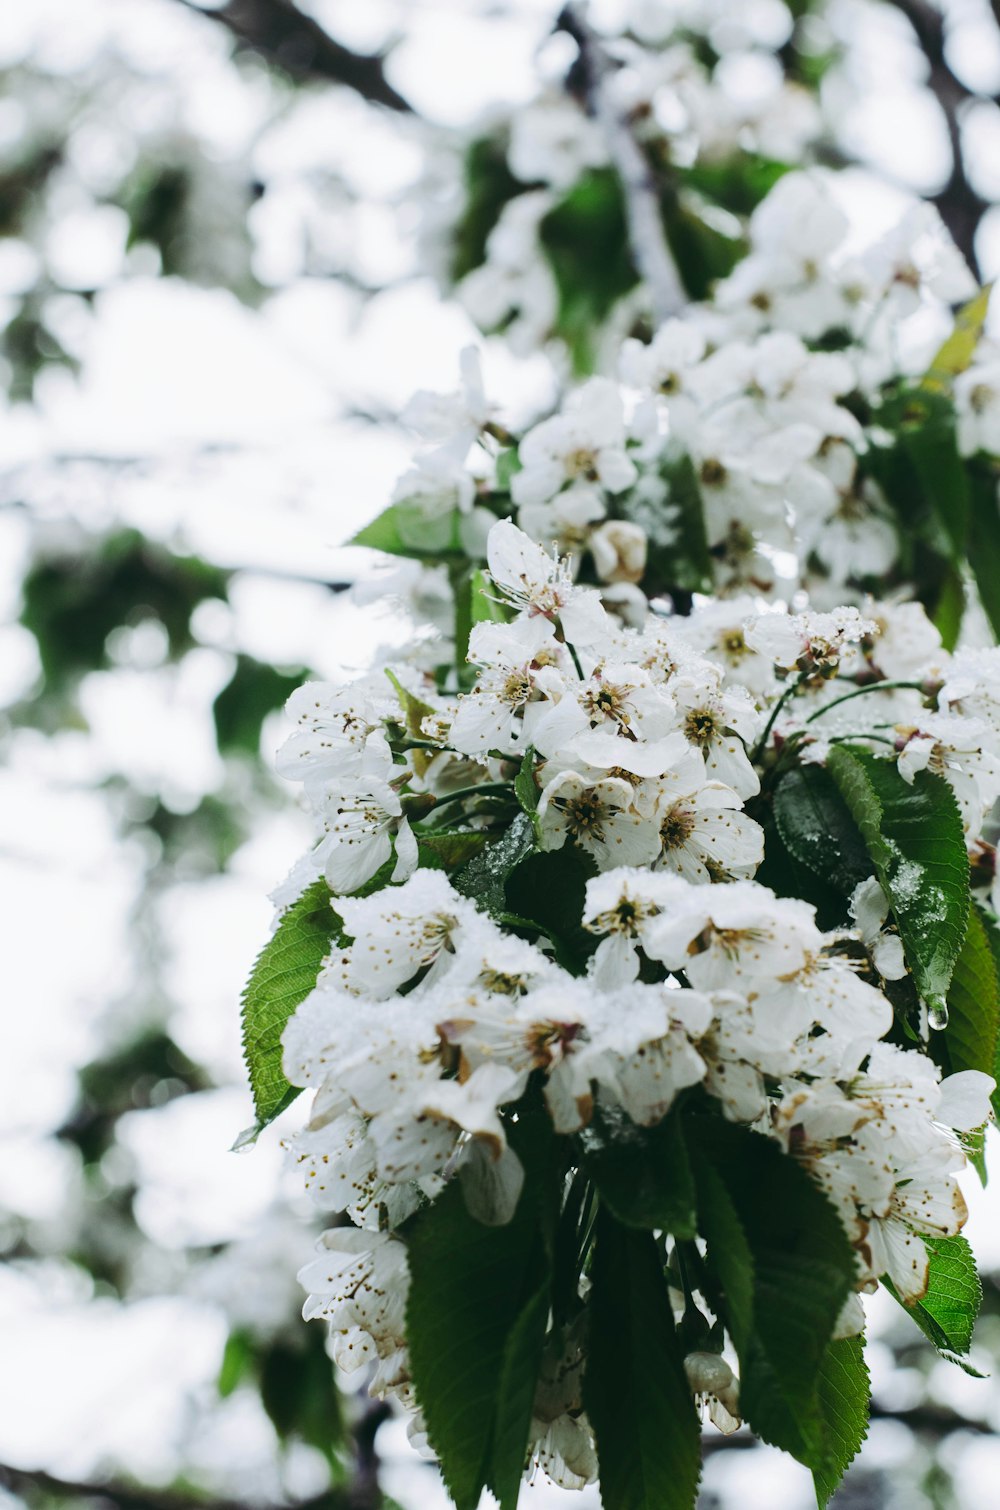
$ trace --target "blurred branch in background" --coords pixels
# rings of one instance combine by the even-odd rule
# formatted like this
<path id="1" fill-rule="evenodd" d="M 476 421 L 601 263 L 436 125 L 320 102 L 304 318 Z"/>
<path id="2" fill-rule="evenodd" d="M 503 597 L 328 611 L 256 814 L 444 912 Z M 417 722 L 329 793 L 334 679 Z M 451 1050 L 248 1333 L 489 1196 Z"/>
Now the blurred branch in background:
<path id="1" fill-rule="evenodd" d="M 205 15 L 226 28 L 243 48 L 249 48 L 296 81 L 319 80 L 348 86 L 370 102 L 403 113 L 410 112 L 413 106 L 386 80 L 383 56 L 359 54 L 342 45 L 315 19 L 287 0 L 231 0 L 219 7 L 200 6 L 195 0 L 179 0 L 188 8 Z"/>
<path id="2" fill-rule="evenodd" d="M 951 155 L 951 171 L 945 184 L 930 197 L 939 210 L 946 226 L 977 276 L 982 276 L 976 242 L 977 233 L 990 202 L 975 189 L 968 176 L 962 126 L 963 109 L 973 100 L 986 98 L 969 87 L 954 70 L 948 58 L 948 23 L 944 11 L 929 0 L 889 0 L 908 20 L 927 65 L 929 87 L 940 107 L 947 129 Z M 1000 5 L 993 3 L 990 8 L 1000 30 Z"/>

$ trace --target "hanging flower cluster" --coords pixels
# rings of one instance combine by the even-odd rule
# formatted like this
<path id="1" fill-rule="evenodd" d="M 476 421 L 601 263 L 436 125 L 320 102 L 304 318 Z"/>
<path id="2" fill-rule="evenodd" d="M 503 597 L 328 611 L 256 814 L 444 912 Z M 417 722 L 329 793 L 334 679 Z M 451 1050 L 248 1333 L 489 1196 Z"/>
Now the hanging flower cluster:
<path id="1" fill-rule="evenodd" d="M 539 1467 L 565 1487 L 587 1484 L 625 1449 L 601 1367 L 601 1335 L 628 1262 L 645 1275 L 629 1303 L 652 1307 L 672 1351 L 660 1361 L 691 1401 L 689 1431 L 697 1457 L 696 1400 L 727 1430 L 742 1417 L 825 1475 L 841 1448 L 819 1405 L 823 1369 L 846 1367 L 865 1320 L 859 1296 L 884 1281 L 904 1305 L 920 1307 L 933 1290 L 935 1257 L 953 1262 L 966 1209 L 955 1177 L 989 1117 L 998 988 L 989 940 L 994 856 L 983 829 L 1000 787 L 1000 650 L 951 654 L 915 604 L 800 613 L 706 601 L 686 617 L 649 615 L 639 628 L 608 612 L 599 589 L 575 581 L 570 563 L 502 520 L 488 532 L 488 571 L 476 580 L 467 662 L 449 687 L 412 664 L 343 685 L 306 684 L 289 704 L 297 724 L 278 765 L 301 784 L 322 836 L 283 889 L 284 913 L 271 950 L 315 946 L 316 979 L 283 1032 L 286 1083 L 316 1092 L 308 1123 L 288 1140 L 317 1204 L 356 1224 L 331 1230 L 302 1278 L 344 1368 L 375 1364 L 372 1386 L 411 1407 L 461 1505 L 466 1444 L 452 1444 L 450 1391 L 475 1378 L 500 1416 L 520 1402 L 505 1473 Z M 757 1354 L 772 1328 L 808 1343 L 813 1391 L 788 1404 L 789 1421 L 772 1425 L 763 1406 L 772 1382 Z M 780 1229 L 791 1317 L 767 1317 L 757 1285 Z M 254 1068 L 254 1015 L 282 957 L 265 952 L 248 992 L 248 1051 Z M 462 1329 L 494 1304 L 503 1325 L 482 1353 Z M 515 1265 L 477 1288 L 494 1246 Z M 443 1390 L 434 1360 L 448 1347 L 455 1376 Z M 979 1001 L 966 976 L 983 969 L 993 997 Z M 531 1335 L 511 1359 L 511 1327 Z M 523 1296 L 530 1276 L 545 1299 Z"/>
<path id="2" fill-rule="evenodd" d="M 973 297 L 948 340 L 923 341 L 975 287 L 933 212 L 921 207 L 868 249 L 853 251 L 830 174 L 784 174 L 748 219 L 747 251 L 703 301 L 621 344 L 614 371 L 570 389 L 554 411 L 515 434 L 487 399 L 475 353 L 466 352 L 458 394 L 418 394 L 405 414 L 421 443 L 388 508 L 354 540 L 406 560 L 388 587 L 415 621 L 409 651 L 345 684 L 307 683 L 288 703 L 295 729 L 277 758 L 316 820 L 316 843 L 275 894 L 280 918 L 244 996 L 244 1044 L 261 1124 L 311 1089 L 309 1120 L 286 1140 L 319 1209 L 339 1216 L 302 1274 L 308 1316 L 327 1320 L 335 1360 L 408 1409 L 415 1438 L 437 1456 L 458 1510 L 474 1510 L 484 1488 L 512 1510 L 525 1473 L 576 1489 L 599 1478 L 606 1510 L 689 1510 L 698 1489 L 700 1416 L 729 1431 L 742 1422 L 810 1467 L 824 1503 L 865 1435 L 864 1295 L 884 1285 L 946 1357 L 967 1355 L 979 1294 L 958 1176 L 969 1159 L 982 1172 L 1000 1029 L 995 806 L 1000 795 L 1000 648 L 956 648 L 963 620 L 998 627 L 1000 378 L 982 332 L 987 300 Z M 510 145 L 513 171 L 556 184 L 607 168 L 594 120 L 564 134 L 554 111 L 549 131 Z"/>

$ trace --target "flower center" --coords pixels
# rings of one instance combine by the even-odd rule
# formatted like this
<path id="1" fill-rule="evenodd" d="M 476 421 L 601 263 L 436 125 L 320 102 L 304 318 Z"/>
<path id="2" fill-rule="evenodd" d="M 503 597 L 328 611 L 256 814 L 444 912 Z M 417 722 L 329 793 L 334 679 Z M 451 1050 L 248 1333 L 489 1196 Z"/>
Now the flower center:
<path id="1" fill-rule="evenodd" d="M 668 851 L 682 847 L 688 840 L 694 828 L 695 818 L 691 811 L 679 805 L 675 805 L 666 815 L 660 826 L 660 834 L 664 849 Z"/>

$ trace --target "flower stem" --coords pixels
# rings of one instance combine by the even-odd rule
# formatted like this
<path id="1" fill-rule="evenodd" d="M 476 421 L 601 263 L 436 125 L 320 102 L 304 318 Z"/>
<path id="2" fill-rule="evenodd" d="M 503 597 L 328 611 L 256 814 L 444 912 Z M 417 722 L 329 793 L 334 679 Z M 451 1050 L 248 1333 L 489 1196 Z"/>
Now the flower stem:
<path id="1" fill-rule="evenodd" d="M 756 762 L 763 752 L 778 716 L 785 705 L 789 700 L 799 689 L 802 683 L 802 678 L 800 675 L 787 687 L 773 707 L 764 729 L 758 741 L 751 756 L 752 762 Z"/>
<path id="2" fill-rule="evenodd" d="M 435 811 L 444 805 L 462 800 L 493 795 L 502 793 L 513 797 L 513 789 L 511 783 L 486 783 L 481 785 L 462 788 L 437 798 L 435 805 Z"/>
<path id="3" fill-rule="evenodd" d="M 861 687 L 857 687 L 826 704 L 807 718 L 805 724 L 810 724 L 838 706 L 855 698 L 874 692 L 902 689 L 922 690 L 924 684 L 914 681 L 898 680 L 894 681 L 886 680 L 881 682 L 871 683 Z"/>

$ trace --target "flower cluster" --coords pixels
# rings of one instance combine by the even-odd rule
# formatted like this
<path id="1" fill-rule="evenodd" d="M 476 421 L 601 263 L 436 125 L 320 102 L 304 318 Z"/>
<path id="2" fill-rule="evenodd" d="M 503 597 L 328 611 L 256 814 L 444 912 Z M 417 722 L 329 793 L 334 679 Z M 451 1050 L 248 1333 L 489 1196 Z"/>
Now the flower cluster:
<path id="1" fill-rule="evenodd" d="M 550 555 L 508 520 L 493 524 L 468 662 L 451 692 L 410 666 L 339 687 L 307 683 L 288 706 L 298 725 L 278 759 L 316 814 L 321 838 L 278 895 L 286 903 L 320 876 L 330 903 L 331 950 L 283 1036 L 288 1082 L 316 1092 L 308 1123 L 288 1141 L 321 1210 L 346 1213 L 359 1230 L 333 1229 L 304 1273 L 308 1315 L 327 1318 L 341 1366 L 373 1365 L 372 1390 L 399 1397 L 425 1431 L 407 1343 L 409 1231 L 457 1180 L 470 1222 L 507 1225 L 525 1200 L 524 1149 L 513 1136 L 533 1094 L 565 1155 L 563 1194 L 588 1173 L 588 1142 L 652 1133 L 680 1110 L 753 1129 L 785 1152 L 835 1210 L 854 1264 L 832 1336 L 850 1337 L 864 1328 L 860 1294 L 887 1278 L 903 1302 L 917 1302 L 928 1286 L 932 1242 L 957 1236 L 966 1214 L 956 1175 L 966 1162 L 962 1144 L 987 1122 L 993 1079 L 977 1067 L 943 1073 L 927 1054 L 928 1033 L 948 1020 L 909 950 L 905 891 L 875 862 L 847 887 L 837 920 L 823 923 L 765 844 L 770 808 L 789 811 L 784 780 L 877 759 L 904 792 L 931 787 L 959 856 L 977 855 L 976 880 L 991 883 L 995 854 L 983 831 L 1000 790 L 1000 650 L 947 654 L 919 607 L 874 604 L 794 615 L 737 599 L 699 604 L 687 618 L 648 616 L 641 628 L 623 624 L 557 554 Z M 599 1453 L 580 1389 L 587 1370 L 587 1263 L 573 1277 L 571 1305 L 548 1319 L 526 1456 L 562 1485 L 578 1487 L 596 1477 Z M 692 1391 L 727 1429 L 738 1422 L 737 1384 L 718 1347 L 691 1347 L 685 1364 Z M 695 1279 L 677 1306 L 710 1313 L 718 1300 Z M 754 879 L 764 860 L 782 890 Z M 623 465 L 610 441 L 601 467 Z"/>
<path id="2" fill-rule="evenodd" d="M 932 207 L 916 205 L 890 232 L 860 252 L 853 249 L 833 174 L 814 169 L 784 175 L 748 220 L 749 253 L 703 304 L 692 304 L 646 339 L 626 338 L 617 354 L 618 377 L 596 376 L 569 392 L 557 410 L 517 436 L 495 421 L 470 354 L 462 393 L 448 400 L 423 394 L 408 416 L 425 437 L 425 447 L 396 490 L 396 528 L 423 553 L 456 544 L 482 561 L 489 524 L 509 514 L 534 541 L 568 554 L 579 579 L 601 586 L 606 605 L 627 622 L 642 622 L 646 599 L 698 589 L 787 599 L 799 586 L 820 606 L 859 601 L 864 593 L 909 588 L 930 603 L 940 579 L 913 582 L 912 534 L 939 555 L 940 521 L 934 490 L 961 487 L 995 497 L 993 470 L 975 468 L 1000 448 L 998 364 L 985 342 L 977 356 L 942 357 L 947 371 L 926 384 L 920 375 L 934 364 L 935 335 L 950 304 L 975 294 L 975 284 Z M 942 482 L 913 477 L 907 457 L 908 427 L 929 420 L 940 427 Z"/>

